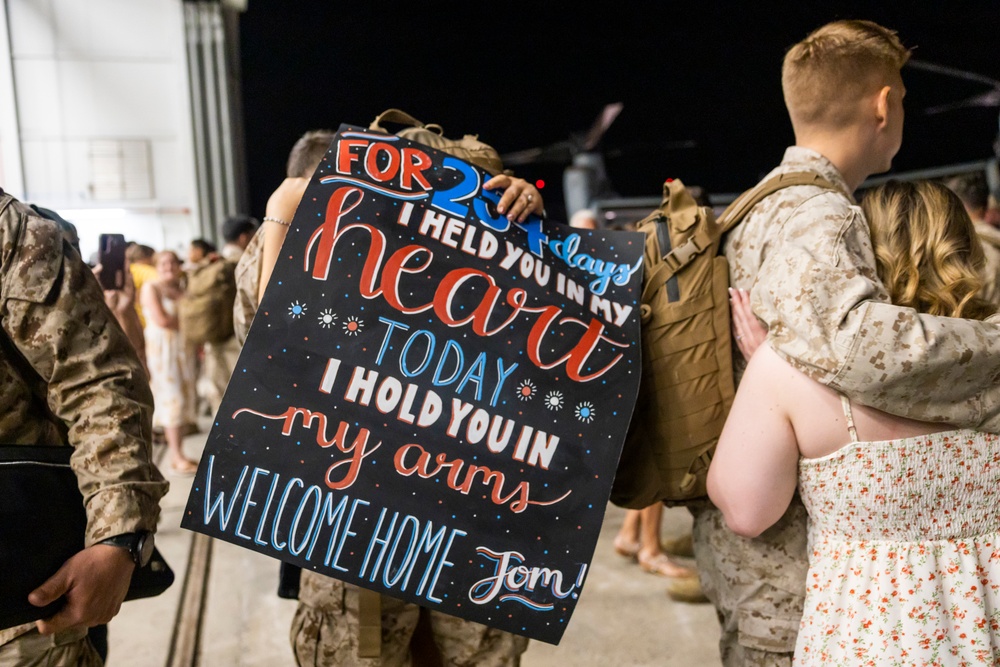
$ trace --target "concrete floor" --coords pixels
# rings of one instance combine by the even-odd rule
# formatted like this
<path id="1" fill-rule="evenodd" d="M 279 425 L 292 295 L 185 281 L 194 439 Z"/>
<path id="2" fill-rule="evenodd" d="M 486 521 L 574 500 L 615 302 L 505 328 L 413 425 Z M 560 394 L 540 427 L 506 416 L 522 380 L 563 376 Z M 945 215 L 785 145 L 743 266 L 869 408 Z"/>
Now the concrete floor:
<path id="1" fill-rule="evenodd" d="M 613 551 L 612 542 L 626 512 L 609 504 L 587 584 L 559 647 L 532 641 L 522 660 L 522 667 L 578 667 L 635 666 L 718 667 L 718 624 L 711 604 L 676 604 L 665 595 L 666 580 L 645 572 Z M 214 541 L 207 592 L 205 620 L 202 629 L 199 665 L 207 667 L 294 667 L 287 634 L 296 602 L 277 597 L 278 561 L 223 542 Z M 109 626 L 109 667 L 162 667 L 168 664 L 172 632 L 180 598 L 192 533 L 178 528 L 192 480 L 170 476 L 171 490 L 162 505 L 163 513 L 156 545 L 175 572 L 178 581 L 160 597 L 128 602 Z M 690 517 L 684 509 L 667 509 L 663 518 L 663 537 L 683 534 L 690 527 Z M 184 446 L 191 456 L 202 450 L 205 434 L 188 437 Z"/>

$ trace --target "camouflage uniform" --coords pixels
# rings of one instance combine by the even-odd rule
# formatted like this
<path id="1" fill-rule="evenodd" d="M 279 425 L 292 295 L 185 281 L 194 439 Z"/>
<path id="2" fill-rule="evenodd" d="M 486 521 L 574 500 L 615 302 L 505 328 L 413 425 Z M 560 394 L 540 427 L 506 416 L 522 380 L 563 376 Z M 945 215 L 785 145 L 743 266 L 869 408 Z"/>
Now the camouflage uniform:
<path id="1" fill-rule="evenodd" d="M 235 276 L 237 291 L 234 307 L 234 323 L 235 337 L 240 347 L 245 343 L 246 337 L 257 309 L 259 288 L 262 266 L 264 239 L 264 232 L 259 232 L 254 235 L 238 261 L 235 271 Z"/>
<path id="2" fill-rule="evenodd" d="M 358 658 L 359 621 L 358 588 L 304 569 L 301 578 L 300 601 L 293 620 L 290 636 L 297 663 L 302 667 L 321 667 L 332 665 L 347 667 L 408 667 L 411 663 L 411 641 L 421 613 L 420 606 L 381 595 L 381 656 L 377 658 Z M 529 642 L 526 638 L 436 611 L 430 610 L 428 619 L 442 667 L 516 667 Z"/>
<path id="3" fill-rule="evenodd" d="M 298 607 L 292 622 L 290 637 L 297 663 L 302 666 L 404 667 L 411 664 L 414 633 L 421 615 L 421 607 L 386 596 L 379 596 L 381 609 L 381 654 L 379 658 L 358 658 L 359 632 L 358 587 L 303 569 L 301 576 Z M 516 667 L 528 644 L 527 638 L 432 610 L 422 610 L 429 614 L 430 628 L 443 667 Z M 236 268 L 237 295 L 234 307 L 234 327 L 240 346 L 244 343 L 257 308 L 257 297 L 261 274 L 264 233 L 256 233 L 244 252 Z"/>
<path id="4" fill-rule="evenodd" d="M 237 363 L 242 343 L 234 335 L 224 341 L 216 343 L 206 342 L 203 347 L 204 359 L 203 373 L 209 387 L 207 399 L 213 418 L 218 410 L 234 369 Z M 230 262 L 237 265 L 244 251 L 238 244 L 227 243 L 220 252 L 223 261 Z"/>
<path id="5" fill-rule="evenodd" d="M 977 221 L 973 224 L 981 240 L 986 260 L 984 275 L 985 282 L 982 295 L 987 300 L 1000 307 L 1000 230 L 984 222 Z"/>
<path id="6" fill-rule="evenodd" d="M 156 531 L 160 500 L 168 486 L 152 462 L 151 443 L 152 398 L 144 370 L 131 344 L 104 302 L 103 293 L 91 271 L 64 241 L 59 226 L 0 191 L 0 404 L 0 442 L 7 444 L 74 446 L 71 462 L 87 507 L 86 546 L 129 531 Z M 50 637 L 39 636 L 33 623 L 0 630 L 0 665 L 20 664 L 53 648 L 50 664 L 101 664 L 85 637 L 86 631 L 69 631 Z"/>
<path id="7" fill-rule="evenodd" d="M 861 403 L 895 414 L 994 432 L 1000 431 L 1000 328 L 991 324 L 916 314 L 913 310 L 892 306 L 876 275 L 874 254 L 867 223 L 835 166 L 816 152 L 799 147 L 788 148 L 781 165 L 769 175 L 804 170 L 818 172 L 841 190 L 835 193 L 813 186 L 790 187 L 767 198 L 729 235 L 725 246 L 733 287 L 750 289 L 753 309 L 769 328 L 769 341 L 779 355 L 810 376 Z M 806 514 L 797 496 L 778 523 L 753 541 L 729 532 L 720 512 L 708 502 L 693 508 L 695 552 L 703 587 L 718 611 L 723 632 L 720 647 L 725 665 L 790 665 L 804 599 L 807 567 Z M 738 357 L 737 368 L 746 366 Z"/>

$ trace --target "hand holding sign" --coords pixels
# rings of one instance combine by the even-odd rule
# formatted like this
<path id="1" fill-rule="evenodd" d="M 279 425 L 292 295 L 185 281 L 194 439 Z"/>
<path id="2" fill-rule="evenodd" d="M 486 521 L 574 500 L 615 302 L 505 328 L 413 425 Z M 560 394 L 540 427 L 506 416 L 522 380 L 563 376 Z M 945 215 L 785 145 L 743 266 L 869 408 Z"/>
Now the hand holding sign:
<path id="1" fill-rule="evenodd" d="M 535 187 L 522 179 L 513 177 L 505 174 L 501 174 L 490 179 L 484 184 L 483 189 L 487 191 L 502 191 L 502 195 L 497 205 L 497 211 L 501 214 L 507 215 L 510 220 L 524 223 L 530 214 L 540 216 L 544 213 L 544 207 L 541 195 Z"/>

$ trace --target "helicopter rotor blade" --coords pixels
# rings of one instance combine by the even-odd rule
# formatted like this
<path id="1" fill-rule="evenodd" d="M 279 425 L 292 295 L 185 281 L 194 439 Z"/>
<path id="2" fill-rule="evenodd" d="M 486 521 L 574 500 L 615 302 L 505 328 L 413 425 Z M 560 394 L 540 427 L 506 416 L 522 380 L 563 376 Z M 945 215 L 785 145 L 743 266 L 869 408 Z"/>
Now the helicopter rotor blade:
<path id="1" fill-rule="evenodd" d="M 584 150 L 593 150 L 598 144 L 600 140 L 623 109 L 623 103 L 618 102 L 606 105 L 584 137 L 582 144 Z"/>
<path id="2" fill-rule="evenodd" d="M 925 113 L 931 115 L 962 108 L 985 107 L 1000 107 L 1000 89 L 997 89 L 958 101 L 935 106 L 925 109 Z"/>
<path id="3" fill-rule="evenodd" d="M 542 162 L 555 162 L 568 163 L 572 161 L 574 155 L 582 151 L 589 151 L 595 148 L 603 135 L 623 109 L 623 103 L 613 103 L 605 106 L 585 135 L 571 134 L 569 139 L 558 141 L 548 145 L 517 151 L 501 156 L 502 162 L 506 165 L 516 166 Z"/>
<path id="4" fill-rule="evenodd" d="M 643 152 L 678 150 L 696 148 L 698 144 L 696 140 L 692 139 L 684 140 L 669 141 L 646 143 L 635 143 L 609 148 L 605 151 L 606 157 L 614 159 L 627 155 Z"/>
<path id="5" fill-rule="evenodd" d="M 996 89 L 1000 90 L 1000 81 L 991 78 L 980 74 L 921 60 L 912 59 L 907 62 L 907 66 L 913 68 L 936 73 L 960 79 L 984 84 Z"/>
<path id="6" fill-rule="evenodd" d="M 513 152 L 508 154 L 501 155 L 501 160 L 504 165 L 515 166 L 546 162 L 550 163 L 554 162 L 561 163 L 569 162 L 575 152 L 573 142 L 563 140 L 546 146 L 531 148 Z"/>

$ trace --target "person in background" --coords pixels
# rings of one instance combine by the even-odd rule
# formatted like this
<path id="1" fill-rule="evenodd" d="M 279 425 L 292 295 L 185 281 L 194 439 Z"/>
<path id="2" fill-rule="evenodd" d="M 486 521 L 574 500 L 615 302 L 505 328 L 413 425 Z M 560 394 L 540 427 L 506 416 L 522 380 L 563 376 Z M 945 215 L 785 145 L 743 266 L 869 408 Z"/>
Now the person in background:
<path id="1" fill-rule="evenodd" d="M 664 550 L 661 541 L 661 526 L 664 507 L 662 503 L 655 503 L 641 510 L 627 509 L 622 525 L 613 542 L 615 552 L 638 563 L 643 571 L 669 578 L 687 578 L 697 582 L 697 572 L 673 561 Z"/>
<path id="2" fill-rule="evenodd" d="M 209 408 L 210 414 L 214 415 L 219 407 L 238 359 L 241 347 L 234 334 L 221 343 L 206 342 L 203 347 L 202 383 L 206 388 L 204 392 Z M 236 265 L 255 236 L 259 225 L 257 219 L 247 215 L 235 215 L 228 218 L 223 222 L 221 230 L 225 243 L 219 254 L 210 254 L 202 262 L 223 261 Z M 232 303 L 227 307 L 232 308 Z"/>
<path id="3" fill-rule="evenodd" d="M 65 596 L 66 604 L 54 616 L 32 623 L 0 630 L 0 665 L 101 666 L 104 660 L 88 635 L 88 626 L 100 628 L 118 613 L 138 558 L 141 539 L 152 539 L 159 515 L 159 502 L 168 488 L 152 460 L 150 429 L 152 402 L 146 375 L 134 350 L 106 306 L 99 284 L 72 244 L 73 232 L 0 191 L 0 308 L 5 314 L 0 320 L 0 396 L 0 442 L 7 444 L 70 446 L 76 449 L 70 461 L 86 503 L 87 525 L 84 547 L 29 596 L 30 603 L 41 606 Z"/>
<path id="4" fill-rule="evenodd" d="M 206 414 L 213 415 L 221 399 L 220 389 L 213 382 L 212 378 L 207 372 L 203 346 L 199 346 L 196 350 L 196 375 L 198 379 L 196 383 L 196 391 L 197 397 Z M 188 248 L 187 258 L 183 265 L 183 270 L 188 279 L 195 272 L 206 263 L 220 259 L 216 246 L 206 239 L 198 238 L 191 241 Z M 201 409 L 199 405 L 199 415 Z"/>
<path id="5" fill-rule="evenodd" d="M 170 469 L 178 475 L 194 475 L 198 464 L 183 453 L 184 428 L 195 421 L 194 412 L 196 407 L 194 351 L 179 329 L 178 304 L 184 297 L 181 266 L 178 256 L 173 251 L 160 251 L 154 257 L 154 265 L 159 277 L 144 284 L 139 294 L 146 317 L 145 337 L 147 362 L 151 387 L 155 403 L 153 426 L 163 430 L 171 458 Z"/>
<path id="6" fill-rule="evenodd" d="M 294 211 L 297 205 L 305 186 L 324 156 L 334 137 L 334 132 L 326 129 L 307 131 L 294 144 L 289 154 L 286 165 L 286 179 L 270 197 L 275 200 L 271 210 Z M 263 229 L 252 237 L 241 255 L 236 267 L 237 296 L 234 306 L 234 323 L 235 335 L 239 346 L 243 346 L 262 294 L 261 283 L 263 272 L 263 252 L 266 233 Z M 277 198 L 285 196 L 289 193 L 287 202 L 278 203 Z M 264 222 L 265 229 L 270 221 L 266 216 Z M 289 187 L 290 182 L 295 188 Z"/>
<path id="7" fill-rule="evenodd" d="M 591 209 L 581 209 L 571 214 L 569 224 L 572 227 L 584 229 L 598 229 L 599 225 L 595 211 Z"/>
<path id="8" fill-rule="evenodd" d="M 191 241 L 189 245 L 185 268 L 189 268 L 197 265 L 205 260 L 210 259 L 217 254 L 217 249 L 214 244 L 203 238 L 199 238 Z"/>
<path id="9" fill-rule="evenodd" d="M 221 231 L 225 243 L 220 254 L 228 261 L 237 262 L 255 235 L 259 226 L 259 221 L 254 217 L 247 215 L 236 215 L 228 217 L 223 223 Z"/>
<path id="10" fill-rule="evenodd" d="M 136 294 L 141 294 L 142 287 L 146 281 L 156 280 L 157 275 L 156 270 L 153 264 L 153 258 L 155 251 L 152 247 L 134 242 L 130 242 L 126 249 L 126 262 L 132 275 L 133 284 Z M 146 323 L 142 308 L 141 299 L 137 299 L 135 303 L 135 307 L 140 323 L 144 328 Z"/>
<path id="11" fill-rule="evenodd" d="M 990 302 L 1000 306 L 1000 230 L 986 221 L 989 199 L 988 185 L 983 172 L 974 172 L 945 179 L 944 184 L 958 196 L 971 220 L 982 242 L 985 259 L 984 274 L 985 283 L 982 296 Z"/>
<path id="12" fill-rule="evenodd" d="M 798 488 L 809 517 L 808 585 L 794 659 L 796 664 L 867 665 L 994 664 L 1000 652 L 1000 578 L 996 565 L 1000 526 L 994 495 L 1000 486 L 1000 437 L 942 423 L 912 420 L 863 406 L 791 367 L 764 341 L 766 334 L 749 307 L 745 292 L 733 292 L 733 316 L 739 347 L 749 361 L 709 470 L 708 491 L 731 529 L 742 537 L 755 538 L 782 517 Z M 871 231 L 878 272 L 894 303 L 933 315 L 981 320 L 996 314 L 996 306 L 981 298 L 983 254 L 976 232 L 958 197 L 939 182 L 889 182 L 868 192 L 861 203 Z"/>
<path id="13" fill-rule="evenodd" d="M 124 285 L 122 289 L 104 290 L 105 302 L 126 334 L 137 354 L 144 369 L 148 372 L 146 361 L 145 338 L 143 327 L 136 309 L 137 295 L 132 275 L 126 259 Z M 95 275 L 99 275 L 102 268 L 99 264 L 93 267 Z"/>
<path id="14" fill-rule="evenodd" d="M 1000 230 L 1000 201 L 995 193 L 991 193 L 988 198 L 987 207 L 983 219 L 984 223 L 995 229 Z"/>

